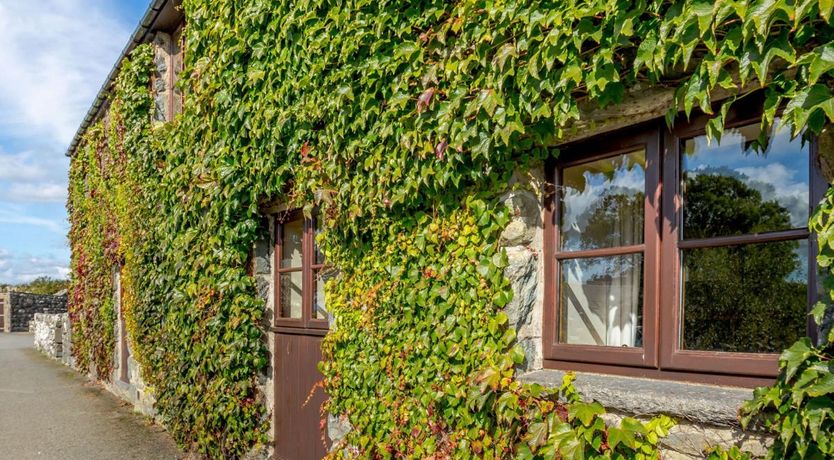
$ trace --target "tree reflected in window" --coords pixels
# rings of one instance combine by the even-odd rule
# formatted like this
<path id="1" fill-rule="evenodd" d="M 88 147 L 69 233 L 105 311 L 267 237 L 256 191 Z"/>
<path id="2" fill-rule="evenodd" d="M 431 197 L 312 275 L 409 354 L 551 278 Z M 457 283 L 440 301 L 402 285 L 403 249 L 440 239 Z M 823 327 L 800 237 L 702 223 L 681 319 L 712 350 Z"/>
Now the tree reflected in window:
<path id="1" fill-rule="evenodd" d="M 805 333 L 808 283 L 807 266 L 808 240 L 795 240 L 682 250 L 683 327 L 682 344 L 683 349 L 734 352 L 776 352 L 788 347 Z M 747 234 L 791 228 L 791 213 L 777 202 L 763 200 L 760 192 L 744 184 L 740 179 L 724 175 L 702 173 L 685 177 L 686 211 L 684 218 L 684 227 L 689 238 L 706 238 L 714 235 Z"/>

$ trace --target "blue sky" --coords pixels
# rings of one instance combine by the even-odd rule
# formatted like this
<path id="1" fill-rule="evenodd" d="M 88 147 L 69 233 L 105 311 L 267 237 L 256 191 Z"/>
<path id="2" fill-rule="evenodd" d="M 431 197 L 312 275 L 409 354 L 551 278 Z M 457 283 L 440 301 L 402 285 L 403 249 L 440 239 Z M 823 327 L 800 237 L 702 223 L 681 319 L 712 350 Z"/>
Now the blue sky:
<path id="1" fill-rule="evenodd" d="M 66 235 L 68 227 L 65 207 L 68 161 L 64 154 L 75 132 L 112 66 L 148 5 L 148 0 L 0 0 L 0 60 L 3 70 L 0 74 L 0 283 L 21 283 L 42 275 L 61 277 L 68 273 L 69 251 Z"/>

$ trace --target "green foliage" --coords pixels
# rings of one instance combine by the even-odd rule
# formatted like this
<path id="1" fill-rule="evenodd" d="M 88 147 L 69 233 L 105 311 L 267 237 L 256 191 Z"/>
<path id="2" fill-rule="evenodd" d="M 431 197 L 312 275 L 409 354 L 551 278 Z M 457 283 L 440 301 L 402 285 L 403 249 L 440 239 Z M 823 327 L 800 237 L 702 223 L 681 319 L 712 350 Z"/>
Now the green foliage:
<path id="1" fill-rule="evenodd" d="M 184 0 L 187 29 L 184 113 L 167 126 L 152 127 L 149 85 L 153 54 L 148 47 L 138 47 L 122 70 L 107 120 L 92 127 L 74 156 L 70 180 L 73 262 L 72 301 L 79 363 L 107 376 L 113 349 L 112 267 L 121 264 L 126 291 L 124 308 L 137 358 L 157 398 L 159 411 L 179 442 L 208 457 L 239 457 L 265 440 L 268 417 L 255 384 L 267 361 L 261 326 L 264 306 L 246 269 L 250 251 L 260 232 L 261 204 L 277 200 L 309 209 L 320 207 L 327 225 L 319 243 L 342 274 L 325 287 L 337 327 L 326 340 L 323 367 L 332 412 L 347 415 L 355 428 L 342 447 L 355 456 L 548 457 L 558 452 L 578 458 L 656 458 L 656 444 L 670 423 L 662 418 L 641 424 L 629 419 L 608 429 L 600 421 L 601 407 L 576 400 L 568 385 L 558 396 L 514 381 L 513 365 L 523 358 L 501 309 L 512 296 L 501 269 L 507 262 L 495 240 L 508 215 L 494 205 L 513 171 L 547 155 L 551 148 L 576 130 L 580 100 L 595 107 L 618 102 L 632 86 L 677 87 L 675 108 L 711 110 L 712 96 L 719 90 L 739 96 L 752 85 L 766 84 L 765 123 L 771 123 L 780 103 L 787 105 L 782 119 L 796 132 L 805 127 L 817 132 L 833 116 L 830 2 L 804 1 L 544 1 L 348 1 Z M 722 128 L 726 104 L 709 125 L 714 135 Z"/>
<path id="2" fill-rule="evenodd" d="M 707 453 L 707 460 L 750 460 L 753 458 L 751 454 L 743 451 L 737 446 L 733 446 L 728 449 L 719 446 L 709 450 Z"/>
<path id="3" fill-rule="evenodd" d="M 185 259 L 173 251 L 163 251 L 166 242 L 162 197 L 166 197 L 161 174 L 162 145 L 169 135 L 165 128 L 153 128 L 151 122 L 152 98 L 149 90 L 153 64 L 153 49 L 145 45 L 134 51 L 115 84 L 112 104 L 107 116 L 88 131 L 83 143 L 73 158 L 70 179 L 71 244 L 73 251 L 73 277 L 70 310 L 74 323 L 74 354 L 83 370 L 94 368 L 101 379 L 110 380 L 113 359 L 114 335 L 113 274 L 118 267 L 122 274 L 122 307 L 135 356 L 142 366 L 143 376 L 153 391 L 163 419 L 180 443 L 207 456 L 239 457 L 249 447 L 264 440 L 265 411 L 255 390 L 257 374 L 266 364 L 262 333 L 256 326 L 264 306 L 251 295 L 252 287 L 240 262 L 238 269 L 222 267 L 236 282 L 220 291 L 213 282 L 229 283 L 229 277 L 218 277 L 206 283 L 168 284 L 183 269 L 174 267 Z M 217 305 L 221 295 L 228 295 L 233 302 Z M 212 277 L 212 270 L 205 270 L 200 275 Z"/>
<path id="4" fill-rule="evenodd" d="M 67 289 L 69 285 L 69 281 L 66 279 L 59 279 L 46 276 L 41 276 L 29 282 L 13 286 L 13 288 L 20 291 L 35 294 L 51 295 Z"/>
<path id="5" fill-rule="evenodd" d="M 69 238 L 72 251 L 70 292 L 67 307 L 73 324 L 73 353 L 80 368 L 86 371 L 95 370 L 100 379 L 110 380 L 111 376 L 115 340 L 114 277 L 117 270 L 122 270 L 123 286 L 130 283 L 130 265 L 125 266 L 125 258 L 137 245 L 134 237 L 141 222 L 142 214 L 134 214 L 141 195 L 142 181 L 146 179 L 134 166 L 141 145 L 147 143 L 151 99 L 149 89 L 153 53 L 150 47 L 139 47 L 123 66 L 114 88 L 115 97 L 105 119 L 91 128 L 73 157 L 70 169 L 68 207 L 71 223 Z M 126 311 L 130 309 L 132 296 L 122 300 L 122 308 Z M 133 324 L 133 315 L 126 315 L 129 325 Z"/>
<path id="6" fill-rule="evenodd" d="M 601 417 L 605 412 L 604 408 L 596 402 L 584 403 L 572 385 L 573 375 L 567 374 L 558 392 L 549 392 L 550 397 L 558 396 L 558 400 L 530 401 L 522 418 L 528 426 L 528 431 L 517 448 L 514 459 L 546 459 L 559 458 L 582 459 L 661 459 L 658 449 L 659 441 L 668 434 L 674 423 L 669 417 L 661 416 L 644 423 L 629 417 L 624 417 L 617 425 L 607 426 Z M 523 389 L 528 398 L 540 398 L 546 393 L 539 387 L 534 385 Z"/>
<path id="7" fill-rule="evenodd" d="M 834 361 L 834 342 L 829 341 L 826 345 L 814 347 L 808 339 L 802 339 L 780 355 L 780 375 L 776 384 L 769 388 L 760 388 L 755 391 L 753 400 L 746 403 L 742 410 L 742 422 L 745 427 L 754 419 L 777 436 L 768 454 L 768 459 L 825 459 L 834 456 Z"/>
<path id="8" fill-rule="evenodd" d="M 780 374 L 776 384 L 769 388 L 760 388 L 755 391 L 753 400 L 746 403 L 742 410 L 742 422 L 744 426 L 754 422 L 761 424 L 775 435 L 776 439 L 768 454 L 770 459 L 821 459 L 834 457 L 834 365 L 834 329 L 816 345 L 806 338 L 798 341 L 780 355 Z M 818 263 L 831 271 L 831 262 L 834 255 L 834 241 L 831 237 L 834 211 L 834 191 L 830 189 L 810 220 L 810 228 L 818 234 L 819 248 Z M 828 307 L 827 303 L 819 303 L 813 311 L 814 320 L 821 325 Z M 824 283 L 830 298 L 834 298 L 831 276 L 827 276 Z"/>

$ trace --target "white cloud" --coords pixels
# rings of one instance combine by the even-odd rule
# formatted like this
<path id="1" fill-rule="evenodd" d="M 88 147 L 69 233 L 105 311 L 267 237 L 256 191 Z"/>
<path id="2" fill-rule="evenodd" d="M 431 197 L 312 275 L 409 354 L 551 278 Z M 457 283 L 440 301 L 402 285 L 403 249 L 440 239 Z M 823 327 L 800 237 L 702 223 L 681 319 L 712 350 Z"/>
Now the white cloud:
<path id="1" fill-rule="evenodd" d="M 48 175 L 48 171 L 44 164 L 39 162 L 31 152 L 27 152 L 15 154 L 7 154 L 0 150 L 0 180 L 21 181 L 35 180 L 42 179 Z"/>
<path id="2" fill-rule="evenodd" d="M 67 146 L 128 37 L 129 31 L 114 18 L 95 8 L 90 1 L 74 0 L 0 0 L 0 64 L 3 68 L 0 78 L 0 130 L 24 135 L 28 134 L 45 135 L 54 145 Z"/>
<path id="3" fill-rule="evenodd" d="M 67 189 L 67 161 L 64 157 L 50 161 L 46 155 L 39 155 L 30 151 L 13 154 L 5 153 L 0 145 L 0 201 L 19 203 L 62 203 L 66 201 Z"/>
<path id="4" fill-rule="evenodd" d="M 0 207 L 0 224 L 8 224 L 41 227 L 57 234 L 65 234 L 67 230 L 65 223 L 58 221 L 29 215 L 23 210 L 18 207 L 10 206 Z"/>
<path id="5" fill-rule="evenodd" d="M 47 276 L 55 278 L 66 278 L 69 274 L 69 269 L 65 261 L 54 257 L 41 257 L 24 254 L 16 254 L 0 247 L 0 282 L 14 284 L 25 283 L 42 276 Z"/>
<path id="6" fill-rule="evenodd" d="M 30 202 L 43 202 L 62 203 L 66 202 L 67 192 L 67 186 L 63 184 L 50 183 L 37 183 L 11 184 L 7 192 L 0 195 L 8 201 L 21 203 Z"/>
<path id="7" fill-rule="evenodd" d="M 747 177 L 747 184 L 761 193 L 763 200 L 774 200 L 790 211 L 792 224 L 797 227 L 803 227 L 807 225 L 809 202 L 809 184 L 803 180 L 796 180 L 797 171 L 787 168 L 783 163 L 771 163 L 760 167 L 746 167 L 736 168 L 735 171 Z"/>
<path id="8" fill-rule="evenodd" d="M 764 166 L 758 167 L 743 167 L 735 169 L 751 179 L 751 180 L 766 183 L 785 185 L 791 182 L 796 172 L 789 170 L 786 166 L 780 163 L 771 163 Z"/>

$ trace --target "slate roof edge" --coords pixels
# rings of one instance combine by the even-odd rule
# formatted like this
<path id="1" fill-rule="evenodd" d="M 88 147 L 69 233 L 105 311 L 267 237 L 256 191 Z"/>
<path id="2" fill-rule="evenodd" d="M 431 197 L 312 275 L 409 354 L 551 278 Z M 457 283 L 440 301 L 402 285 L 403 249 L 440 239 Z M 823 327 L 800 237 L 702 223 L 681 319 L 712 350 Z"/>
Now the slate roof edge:
<path id="1" fill-rule="evenodd" d="M 118 75 L 125 58 L 139 45 L 147 42 L 161 13 L 170 0 L 152 0 L 141 20 L 110 72 L 83 120 L 66 152 L 66 156 L 71 157 L 77 148 L 86 130 L 99 119 L 101 110 L 109 99 L 112 85 Z"/>

